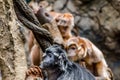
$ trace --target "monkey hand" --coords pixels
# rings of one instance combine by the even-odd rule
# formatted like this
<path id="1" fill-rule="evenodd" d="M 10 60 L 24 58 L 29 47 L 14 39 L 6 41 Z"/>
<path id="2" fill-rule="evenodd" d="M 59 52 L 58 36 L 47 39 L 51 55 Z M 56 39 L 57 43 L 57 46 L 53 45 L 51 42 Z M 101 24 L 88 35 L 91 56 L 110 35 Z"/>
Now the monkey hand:
<path id="1" fill-rule="evenodd" d="M 41 68 L 38 66 L 33 66 L 29 68 L 26 72 L 26 77 L 30 77 L 28 76 L 34 77 L 38 77 L 43 78 L 43 76 Z"/>

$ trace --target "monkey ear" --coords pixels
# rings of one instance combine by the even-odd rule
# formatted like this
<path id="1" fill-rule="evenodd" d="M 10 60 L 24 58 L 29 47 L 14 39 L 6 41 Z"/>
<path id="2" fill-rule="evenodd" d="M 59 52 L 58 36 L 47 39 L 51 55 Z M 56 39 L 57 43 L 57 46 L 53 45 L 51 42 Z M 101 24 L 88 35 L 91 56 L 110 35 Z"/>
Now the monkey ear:
<path id="1" fill-rule="evenodd" d="M 78 48 L 79 54 L 77 55 L 81 54 L 79 55 L 83 58 L 86 57 L 87 53 L 87 46 L 86 48 L 85 44 L 80 44 Z"/>

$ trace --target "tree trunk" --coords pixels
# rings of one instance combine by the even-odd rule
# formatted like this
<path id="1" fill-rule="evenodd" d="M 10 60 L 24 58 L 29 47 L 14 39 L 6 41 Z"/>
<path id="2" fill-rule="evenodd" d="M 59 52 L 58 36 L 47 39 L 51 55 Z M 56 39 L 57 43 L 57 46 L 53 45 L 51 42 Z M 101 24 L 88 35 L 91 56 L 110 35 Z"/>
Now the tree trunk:
<path id="1" fill-rule="evenodd" d="M 22 40 L 20 36 L 19 27 L 16 23 L 17 18 L 16 17 L 13 7 L 13 3 L 12 0 L 0 0 L 0 67 L 2 75 L 2 80 L 24 80 L 25 76 L 25 72 L 27 68 L 27 65 L 24 50 L 24 46 Z"/>

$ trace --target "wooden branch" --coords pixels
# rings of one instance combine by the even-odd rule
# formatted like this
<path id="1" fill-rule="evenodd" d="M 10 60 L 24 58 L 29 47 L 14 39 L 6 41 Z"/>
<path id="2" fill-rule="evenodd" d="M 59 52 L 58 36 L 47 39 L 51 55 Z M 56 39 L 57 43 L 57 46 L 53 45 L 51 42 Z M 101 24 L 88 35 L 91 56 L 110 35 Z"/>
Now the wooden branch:
<path id="1" fill-rule="evenodd" d="M 33 30 L 31 31 L 37 35 L 39 35 L 39 36 L 44 38 L 51 43 L 52 43 L 52 39 L 53 40 L 51 35 L 50 34 L 46 29 L 42 28 L 39 27 L 29 21 L 25 18 L 20 15 L 18 15 L 19 20 L 28 28 L 31 30 Z"/>
<path id="2" fill-rule="evenodd" d="M 37 25 L 31 22 L 35 22 L 34 21 L 30 21 L 23 15 L 25 14 L 22 14 L 21 10 L 20 10 L 15 2 L 14 3 L 14 7 L 18 18 L 25 26 L 31 30 L 32 30 L 33 33 L 37 41 L 41 47 L 43 51 L 44 52 L 46 48 L 50 46 L 52 43 L 53 45 L 53 41 L 52 37 L 48 31 L 43 28 L 42 28 L 41 24 L 39 28 L 37 23 Z M 32 16 L 31 15 L 31 17 L 32 17 Z M 40 29 L 40 27 L 41 27 L 41 28 Z"/>
<path id="3" fill-rule="evenodd" d="M 23 16 L 31 22 L 40 27 L 41 27 L 40 23 L 39 22 L 34 14 L 31 9 L 26 3 L 25 0 L 13 0 L 14 4 L 16 4 L 16 5 L 21 13 L 23 14 Z"/>
<path id="4" fill-rule="evenodd" d="M 40 23 L 43 24 L 43 28 L 47 29 L 51 34 L 53 38 L 53 42 L 59 44 L 64 44 L 64 42 L 60 32 L 57 25 L 55 20 L 53 20 L 53 17 L 48 13 L 50 12 L 48 12 L 42 7 L 40 7 L 36 14 L 37 17 Z"/>

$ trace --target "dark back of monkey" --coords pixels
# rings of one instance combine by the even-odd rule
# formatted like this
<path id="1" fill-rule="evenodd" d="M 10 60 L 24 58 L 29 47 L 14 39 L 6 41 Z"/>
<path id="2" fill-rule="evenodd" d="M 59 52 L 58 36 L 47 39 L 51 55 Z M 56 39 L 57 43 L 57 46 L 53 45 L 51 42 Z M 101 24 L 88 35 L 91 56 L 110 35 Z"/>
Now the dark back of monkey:
<path id="1" fill-rule="evenodd" d="M 49 80 L 95 80 L 94 76 L 88 71 L 84 68 L 74 63 L 69 60 L 68 59 L 66 55 L 66 53 L 64 49 L 63 49 L 58 45 L 52 45 L 54 46 L 49 46 L 51 47 L 47 48 L 43 56 L 43 60 L 41 64 L 41 66 L 42 68 L 47 70 L 48 72 L 48 74 Z M 55 78 L 52 78 L 53 77 Z"/>

